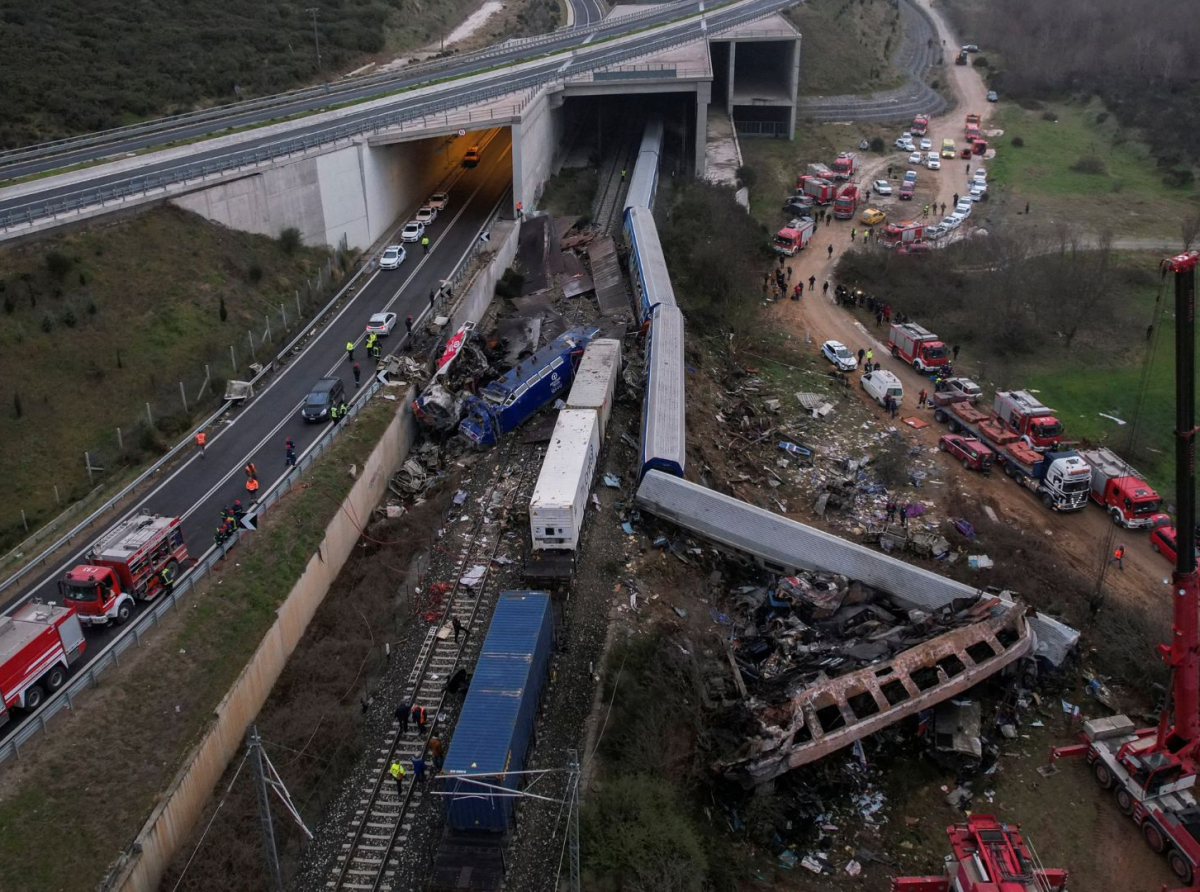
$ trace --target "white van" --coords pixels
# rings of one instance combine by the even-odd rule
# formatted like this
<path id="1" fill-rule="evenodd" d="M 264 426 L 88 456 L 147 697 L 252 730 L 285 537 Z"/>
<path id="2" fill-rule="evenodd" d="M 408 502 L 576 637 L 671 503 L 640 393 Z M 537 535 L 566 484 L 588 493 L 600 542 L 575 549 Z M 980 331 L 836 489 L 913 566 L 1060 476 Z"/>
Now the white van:
<path id="1" fill-rule="evenodd" d="M 898 408 L 903 400 L 903 388 L 901 382 L 893 373 L 883 369 L 862 375 L 860 379 L 861 386 L 880 406 L 884 406 L 886 396 L 892 396 Z"/>

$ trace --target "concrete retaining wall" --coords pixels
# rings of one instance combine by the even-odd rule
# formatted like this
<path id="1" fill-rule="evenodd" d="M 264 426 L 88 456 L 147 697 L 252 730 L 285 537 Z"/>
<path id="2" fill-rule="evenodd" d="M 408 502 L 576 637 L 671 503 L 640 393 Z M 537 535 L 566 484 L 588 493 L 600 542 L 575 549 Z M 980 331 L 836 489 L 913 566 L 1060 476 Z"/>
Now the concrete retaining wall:
<path id="1" fill-rule="evenodd" d="M 214 712 L 215 721 L 191 753 L 136 838 L 134 852 L 110 887 L 125 892 L 153 892 L 180 846 L 191 834 L 217 782 L 245 741 L 246 729 L 261 709 L 287 661 L 361 535 L 352 518 L 367 518 L 385 493 L 388 479 L 406 459 L 415 431 L 410 405 L 415 393 L 412 388 L 399 403 L 396 415 L 365 464 L 358 479 L 327 529 L 326 536 L 277 613 L 276 619 L 248 664 Z"/>
<path id="2" fill-rule="evenodd" d="M 494 295 L 496 284 L 515 257 L 518 245 L 519 224 L 515 221 L 499 221 L 491 228 L 491 242 L 496 245 L 493 260 L 477 275 L 452 312 L 450 322 L 447 327 L 448 332 L 453 332 L 466 321 L 478 321 L 487 309 Z"/>
<path id="3" fill-rule="evenodd" d="M 521 111 L 519 123 L 513 125 L 513 201 L 522 203 L 523 209 L 527 212 L 534 208 L 550 175 L 554 157 L 563 138 L 564 114 L 561 107 L 553 108 L 549 91 L 543 90 Z"/>
<path id="4" fill-rule="evenodd" d="M 370 147 L 365 139 L 318 155 L 295 159 L 239 179 L 225 182 L 172 199 L 172 203 L 230 228 L 277 237 L 284 228 L 296 226 L 307 244 L 336 246 L 344 236 L 349 246 L 366 250 L 395 226 L 401 216 L 412 212 L 437 186 L 446 172 L 436 156 L 438 139 Z"/>

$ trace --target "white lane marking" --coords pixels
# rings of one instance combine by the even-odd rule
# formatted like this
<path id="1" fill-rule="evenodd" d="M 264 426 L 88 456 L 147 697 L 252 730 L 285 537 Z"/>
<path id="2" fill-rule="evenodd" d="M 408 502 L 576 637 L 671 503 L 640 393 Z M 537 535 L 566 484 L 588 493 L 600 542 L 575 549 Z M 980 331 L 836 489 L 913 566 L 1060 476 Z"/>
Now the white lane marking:
<path id="1" fill-rule="evenodd" d="M 212 443 L 248 415 L 245 409 L 261 400 L 270 390 L 286 377 L 287 372 L 325 337 L 336 322 L 348 311 L 354 307 L 380 272 L 376 270 L 358 292 L 325 326 L 321 334 L 314 338 L 288 363 L 283 373 L 275 377 L 270 384 L 227 425 L 212 437 Z M 299 409 L 303 401 L 295 405 L 269 433 L 263 437 L 252 450 L 202 497 L 194 502 L 181 517 L 187 518 L 245 465 L 255 453 L 288 422 Z M 149 501 L 195 461 L 202 460 L 194 453 L 141 499 L 136 506 L 114 522 L 119 522 L 145 509 Z M 34 587 L 12 602 L 7 612 L 12 611 L 32 598 L 48 582 L 59 576 L 75 563 L 90 546 L 90 542 L 60 565 L 43 584 Z M 412 270 L 406 280 L 388 303 L 389 308 L 427 259 L 427 254 Z M 482 184 L 474 192 L 439 239 L 453 226 L 481 188 Z M 512 148 L 510 143 L 499 158 L 507 157 Z M 339 367 L 343 360 L 339 358 L 331 369 L 331 373 Z M 366 335 L 365 330 L 355 342 L 356 346 Z"/>

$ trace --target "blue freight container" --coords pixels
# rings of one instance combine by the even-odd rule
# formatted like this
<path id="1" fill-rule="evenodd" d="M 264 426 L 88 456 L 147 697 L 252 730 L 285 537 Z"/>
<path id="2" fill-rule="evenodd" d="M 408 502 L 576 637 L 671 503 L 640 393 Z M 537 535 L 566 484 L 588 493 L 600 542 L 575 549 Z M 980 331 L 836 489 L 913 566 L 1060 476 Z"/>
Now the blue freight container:
<path id="1" fill-rule="evenodd" d="M 449 792 L 448 819 L 452 829 L 500 832 L 506 831 L 516 799 L 457 775 L 482 775 L 482 783 L 515 789 L 521 785 L 520 775 L 504 776 L 504 772 L 522 771 L 533 730 L 538 701 L 545 682 L 554 641 L 554 631 L 551 598 L 547 592 L 509 591 L 500 594 L 446 758 L 442 778 L 444 789 Z"/>

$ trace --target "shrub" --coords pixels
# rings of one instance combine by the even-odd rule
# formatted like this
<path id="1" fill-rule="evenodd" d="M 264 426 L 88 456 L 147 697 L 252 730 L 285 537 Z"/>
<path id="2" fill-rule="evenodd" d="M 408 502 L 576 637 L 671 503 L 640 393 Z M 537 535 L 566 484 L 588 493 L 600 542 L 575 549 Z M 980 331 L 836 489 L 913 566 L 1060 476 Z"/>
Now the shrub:
<path id="1" fill-rule="evenodd" d="M 1163 178 L 1163 183 L 1169 187 L 1174 188 L 1187 188 L 1191 187 L 1195 180 L 1194 172 L 1190 169 L 1184 168 L 1177 168 L 1168 172 Z"/>
<path id="2" fill-rule="evenodd" d="M 1052 110 L 1047 110 L 1042 113 L 1042 119 L 1046 121 L 1051 122 L 1057 123 L 1058 119 L 1057 113 Z"/>
<path id="3" fill-rule="evenodd" d="M 1098 125 L 1102 124 L 1106 122 L 1110 116 L 1109 112 L 1103 111 L 1097 114 L 1096 121 Z"/>
<path id="4" fill-rule="evenodd" d="M 1078 159 L 1071 165 L 1071 169 L 1077 172 L 1096 175 L 1100 175 L 1106 173 L 1106 167 L 1102 159 L 1095 156 L 1083 156 Z"/>
<path id="5" fill-rule="evenodd" d="M 60 251 L 56 250 L 49 251 L 45 258 L 46 267 L 49 274 L 55 279 L 62 281 L 73 266 L 74 262 L 72 258 Z"/>
<path id="6" fill-rule="evenodd" d="M 281 232 L 279 238 L 280 248 L 289 256 L 294 254 L 302 245 L 302 237 L 299 229 L 293 226 L 284 228 Z"/>
<path id="7" fill-rule="evenodd" d="M 886 144 L 884 140 L 881 136 L 875 136 L 870 142 L 870 150 L 876 153 L 884 153 L 886 150 Z"/>
<path id="8" fill-rule="evenodd" d="M 620 883 L 619 887 L 653 889 L 665 892 L 701 892 L 705 887 L 708 861 L 703 842 L 693 822 L 689 819 L 677 789 L 663 778 L 649 776 L 623 775 L 606 780 L 600 791 L 590 797 L 582 813 L 582 830 L 587 871 L 604 885 L 606 881 Z"/>
<path id="9" fill-rule="evenodd" d="M 756 184 L 758 179 L 757 173 L 753 167 L 746 165 L 742 165 L 736 169 L 736 176 L 743 186 L 747 188 L 753 188 Z"/>
<path id="10" fill-rule="evenodd" d="M 4 297 L 3 304 L 4 311 L 7 315 L 11 315 L 15 309 L 15 304 L 11 296 L 6 293 Z"/>
<path id="11" fill-rule="evenodd" d="M 219 299 L 219 317 L 221 322 L 227 322 L 227 310 L 223 295 Z"/>
<path id="12" fill-rule="evenodd" d="M 14 391 L 13 401 L 14 417 L 20 419 L 23 415 L 23 409 L 20 397 L 18 392 Z"/>
<path id="13" fill-rule="evenodd" d="M 990 64 L 988 60 L 985 56 L 979 55 L 973 61 L 973 66 L 980 68 L 988 68 Z"/>
<path id="14" fill-rule="evenodd" d="M 97 314 L 98 308 L 94 299 L 89 298 L 85 308 L 88 315 L 93 316 Z"/>
<path id="15" fill-rule="evenodd" d="M 60 314 L 59 319 L 61 323 L 69 328 L 74 328 L 78 321 L 77 317 L 72 306 L 68 304 L 63 309 Z"/>
<path id="16" fill-rule="evenodd" d="M 1025 144 L 1023 138 L 1018 136 L 1012 138 L 1011 142 L 1011 146 L 1018 148 L 1024 147 Z"/>
<path id="17" fill-rule="evenodd" d="M 265 271 L 262 265 L 259 261 L 255 260 L 249 266 L 246 273 L 247 281 L 251 284 L 255 285 L 259 284 L 265 275 Z"/>

